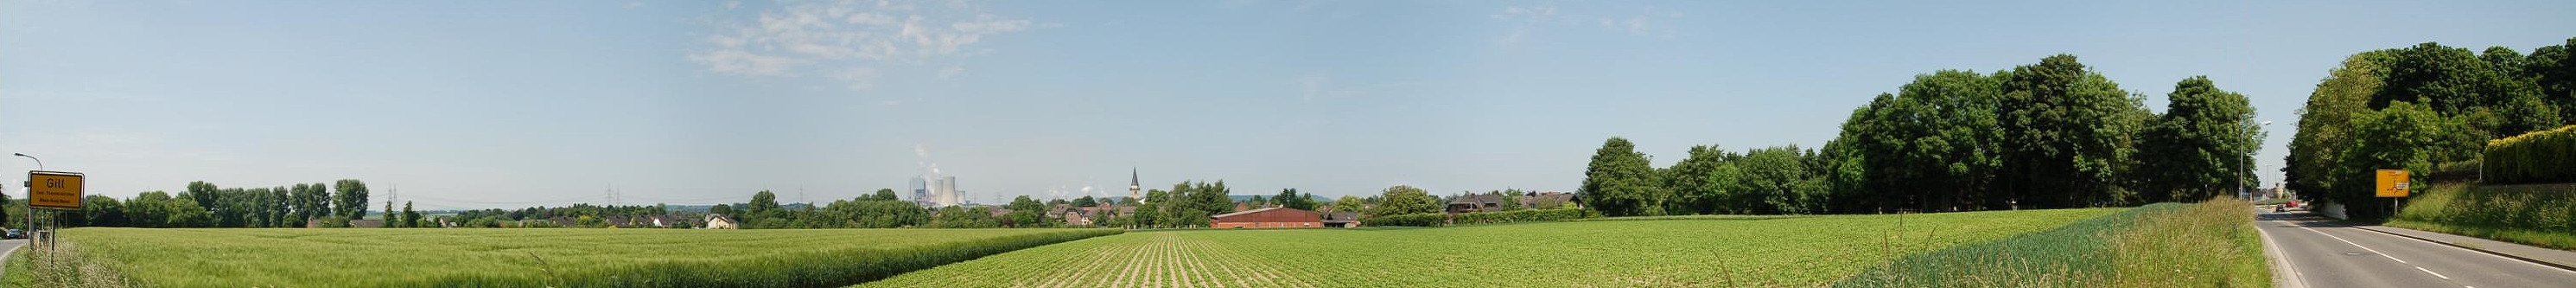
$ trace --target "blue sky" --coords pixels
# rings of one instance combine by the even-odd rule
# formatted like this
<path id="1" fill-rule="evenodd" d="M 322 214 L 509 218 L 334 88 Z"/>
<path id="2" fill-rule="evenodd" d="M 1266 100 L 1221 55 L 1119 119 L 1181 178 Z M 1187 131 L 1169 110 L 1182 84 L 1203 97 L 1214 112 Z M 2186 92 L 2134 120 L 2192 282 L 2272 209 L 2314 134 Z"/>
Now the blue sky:
<path id="1" fill-rule="evenodd" d="M 124 197 L 201 180 L 228 187 L 280 186 L 354 178 L 427 208 L 494 208 L 607 202 L 612 185 L 627 204 L 740 202 L 762 188 L 780 192 L 782 200 L 823 202 L 904 183 L 934 166 L 980 202 L 1091 187 L 1120 196 L 1131 166 L 1154 188 L 1185 180 L 1225 180 L 1239 194 L 1270 194 L 1287 187 L 1330 196 L 1371 193 L 1398 183 L 1446 193 L 1514 188 L 1571 191 L 1592 151 L 1608 136 L 1629 137 L 1660 166 L 1679 159 L 1690 145 L 1718 144 L 1732 150 L 1778 145 L 1821 146 L 1852 108 L 1921 74 L 1943 69 L 1994 71 L 2069 52 L 2161 109 L 2173 82 L 2198 74 L 2252 98 L 2263 120 L 2276 121 L 2257 165 L 2274 182 L 2293 114 L 2319 79 L 2349 54 L 2431 41 L 2466 47 L 2506 46 L 2523 51 L 2576 36 L 2576 2 L 2164 1 L 2141 3 L 1989 2 L 1955 3 L 1377 1 L 905 2 L 602 2 L 0 1 L 0 150 L 42 156 L 48 168 L 89 173 L 89 193 Z M 36 168 L 21 158 L 0 162 L 0 171 Z"/>

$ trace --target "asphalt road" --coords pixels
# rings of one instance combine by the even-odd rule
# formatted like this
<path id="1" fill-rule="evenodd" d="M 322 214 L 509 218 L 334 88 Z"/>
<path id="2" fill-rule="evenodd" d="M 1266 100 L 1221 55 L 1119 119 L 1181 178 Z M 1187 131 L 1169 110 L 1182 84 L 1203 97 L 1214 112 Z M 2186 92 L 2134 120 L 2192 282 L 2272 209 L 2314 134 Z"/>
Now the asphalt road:
<path id="1" fill-rule="evenodd" d="M 2258 215 L 2257 226 L 2263 235 L 2276 264 L 2286 264 L 2287 269 L 2277 269 L 2280 287 L 2471 287 L 2505 288 L 2510 287 L 2576 287 L 2576 272 L 2441 244 L 2353 228 L 2306 213 L 2291 214 L 2266 212 Z"/>

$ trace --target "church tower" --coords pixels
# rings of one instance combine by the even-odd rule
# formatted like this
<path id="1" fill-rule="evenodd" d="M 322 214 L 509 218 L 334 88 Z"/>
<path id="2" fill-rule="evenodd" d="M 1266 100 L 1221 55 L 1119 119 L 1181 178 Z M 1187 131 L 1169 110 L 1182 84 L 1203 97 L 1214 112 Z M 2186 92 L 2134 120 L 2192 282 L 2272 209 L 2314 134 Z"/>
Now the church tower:
<path id="1" fill-rule="evenodd" d="M 1141 196 L 1141 183 L 1138 179 L 1136 170 L 1131 167 L 1131 173 L 1130 200 L 1140 202 L 1144 199 Z"/>

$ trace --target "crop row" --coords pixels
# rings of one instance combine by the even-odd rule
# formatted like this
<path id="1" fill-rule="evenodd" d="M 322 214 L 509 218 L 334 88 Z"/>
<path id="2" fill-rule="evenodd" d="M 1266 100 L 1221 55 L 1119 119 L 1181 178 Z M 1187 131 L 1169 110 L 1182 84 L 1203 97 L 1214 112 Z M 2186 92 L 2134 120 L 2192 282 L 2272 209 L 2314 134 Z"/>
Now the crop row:
<path id="1" fill-rule="evenodd" d="M 1644 286 L 1667 287 L 1744 286 L 1811 286 L 1827 284 L 1905 255 L 2047 229 L 2114 212 L 2120 209 L 2071 209 L 1895 215 L 1841 216 L 1715 221 L 1700 220 L 1561 222 L 1420 229 L 1191 230 L 1136 232 L 1022 250 L 910 273 L 863 285 L 869 287 L 1553 287 Z"/>
<path id="2" fill-rule="evenodd" d="M 64 240 L 84 247 L 82 257 L 91 258 L 144 285 L 171 287 L 232 287 L 286 285 L 332 287 L 832 287 L 880 279 L 902 273 L 1030 247 L 1121 233 L 1110 229 L 959 229 L 719 230 L 630 229 L 170 229 L 84 228 L 66 230 Z"/>

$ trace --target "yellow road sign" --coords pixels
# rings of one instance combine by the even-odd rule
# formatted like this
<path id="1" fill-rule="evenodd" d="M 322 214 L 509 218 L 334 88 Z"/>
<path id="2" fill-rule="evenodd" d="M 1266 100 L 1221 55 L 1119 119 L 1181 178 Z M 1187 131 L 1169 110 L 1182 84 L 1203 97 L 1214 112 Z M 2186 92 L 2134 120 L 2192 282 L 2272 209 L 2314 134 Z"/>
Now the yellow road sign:
<path id="1" fill-rule="evenodd" d="M 30 171 L 28 184 L 29 198 L 29 205 L 38 208 L 76 210 L 81 208 L 84 195 L 83 186 L 83 174 L 74 172 L 38 171 Z"/>
<path id="2" fill-rule="evenodd" d="M 2376 197 L 2408 197 L 2410 193 L 2410 179 L 2409 172 L 2405 170 L 2377 170 L 2376 177 Z"/>

